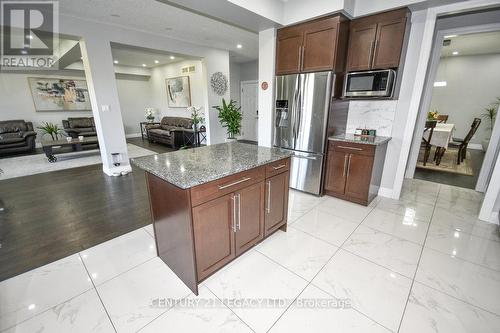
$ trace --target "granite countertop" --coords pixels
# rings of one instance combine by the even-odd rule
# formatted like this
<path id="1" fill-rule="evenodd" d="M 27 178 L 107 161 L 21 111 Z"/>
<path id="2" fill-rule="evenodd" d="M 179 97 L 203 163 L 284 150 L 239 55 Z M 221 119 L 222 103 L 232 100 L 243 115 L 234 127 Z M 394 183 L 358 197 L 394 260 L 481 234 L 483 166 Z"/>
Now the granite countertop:
<path id="1" fill-rule="evenodd" d="M 373 137 L 364 137 L 356 136 L 353 134 L 343 134 L 341 135 L 330 136 L 327 140 L 345 142 L 358 143 L 372 145 L 379 145 L 387 143 L 392 138 L 390 137 L 379 136 Z"/>
<path id="2" fill-rule="evenodd" d="M 291 153 L 282 149 L 262 147 L 255 145 L 236 142 L 231 142 L 172 152 L 141 157 L 132 159 L 132 163 L 138 167 L 180 188 L 185 189 L 189 188 L 244 171 L 291 156 Z"/>

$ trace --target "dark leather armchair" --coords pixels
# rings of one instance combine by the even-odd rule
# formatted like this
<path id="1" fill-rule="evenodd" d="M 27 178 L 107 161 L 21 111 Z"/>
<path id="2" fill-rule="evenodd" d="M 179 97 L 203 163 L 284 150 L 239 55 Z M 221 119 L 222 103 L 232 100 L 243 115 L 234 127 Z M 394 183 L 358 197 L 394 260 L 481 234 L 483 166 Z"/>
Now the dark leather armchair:
<path id="1" fill-rule="evenodd" d="M 34 131 L 32 122 L 26 122 L 23 120 L 10 120 L 8 121 L 0 121 L 0 156 L 4 156 L 12 153 L 31 152 L 35 152 L 35 140 L 37 133 Z"/>
<path id="2" fill-rule="evenodd" d="M 93 117 L 75 117 L 73 118 L 69 118 L 66 120 L 62 120 L 64 130 L 67 134 L 69 136 L 73 138 L 78 138 L 78 136 L 82 136 L 87 137 L 97 136 L 95 125 Z"/>
<path id="3" fill-rule="evenodd" d="M 191 118 L 175 117 L 163 117 L 159 125 L 146 125 L 146 129 L 148 134 L 148 139 L 153 142 L 157 142 L 169 145 L 174 148 L 177 148 L 184 144 L 183 131 L 191 129 L 193 124 Z"/>

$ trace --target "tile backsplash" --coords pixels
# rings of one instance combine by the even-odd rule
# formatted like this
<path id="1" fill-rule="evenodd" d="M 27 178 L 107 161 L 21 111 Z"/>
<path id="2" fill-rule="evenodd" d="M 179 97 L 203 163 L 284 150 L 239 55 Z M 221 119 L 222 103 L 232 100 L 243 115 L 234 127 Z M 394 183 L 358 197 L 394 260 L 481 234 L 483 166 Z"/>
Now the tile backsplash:
<path id="1" fill-rule="evenodd" d="M 394 118 L 397 102 L 397 100 L 390 100 L 378 101 L 374 100 L 372 101 L 350 101 L 347 121 L 346 132 L 349 133 L 354 133 L 356 128 L 377 129 L 377 136 L 391 136 Z"/>

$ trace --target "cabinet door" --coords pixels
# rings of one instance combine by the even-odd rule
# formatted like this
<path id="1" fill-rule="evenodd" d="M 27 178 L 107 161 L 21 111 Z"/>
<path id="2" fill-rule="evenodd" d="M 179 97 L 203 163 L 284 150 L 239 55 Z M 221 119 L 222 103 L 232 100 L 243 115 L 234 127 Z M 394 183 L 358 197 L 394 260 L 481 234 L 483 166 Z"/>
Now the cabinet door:
<path id="1" fill-rule="evenodd" d="M 377 69 L 382 69 L 394 67 L 398 67 L 400 62 L 400 58 L 403 45 L 405 30 L 406 19 L 404 18 L 388 21 L 379 23 L 377 29 L 377 36 L 374 51 L 373 63 L 372 68 Z"/>
<path id="2" fill-rule="evenodd" d="M 368 201 L 369 188 L 370 186 L 373 161 L 373 156 L 362 155 L 358 154 L 349 154 L 348 159 L 347 178 L 346 180 L 345 195 L 349 197 L 364 201 Z"/>
<path id="3" fill-rule="evenodd" d="M 370 24 L 368 25 L 352 25 L 351 27 L 348 51 L 347 67 L 347 71 L 364 70 L 370 69 L 373 57 L 373 51 L 377 29 L 377 24 Z"/>
<path id="4" fill-rule="evenodd" d="M 234 195 L 230 194 L 205 203 L 193 208 L 193 224 L 198 281 L 203 279 L 230 261 L 235 257 L 235 250 L 233 225 L 234 219 Z"/>
<path id="5" fill-rule="evenodd" d="M 289 182 L 289 172 L 285 172 L 267 179 L 266 181 L 265 210 L 265 234 L 266 236 L 274 231 L 285 223 L 287 219 Z"/>
<path id="6" fill-rule="evenodd" d="M 235 193 L 236 217 L 236 230 L 235 238 L 236 254 L 237 256 L 251 247 L 262 239 L 264 232 L 263 228 L 264 216 L 264 181 L 245 188 Z"/>
<path id="7" fill-rule="evenodd" d="M 327 164 L 325 183 L 325 190 L 333 192 L 342 196 L 345 192 L 346 177 L 348 162 L 348 154 L 344 152 L 338 151 L 333 151 L 328 151 Z"/>
<path id="8" fill-rule="evenodd" d="M 276 50 L 276 75 L 299 73 L 302 56 L 303 32 L 297 27 L 291 27 L 278 30 Z"/>
<path id="9" fill-rule="evenodd" d="M 334 70 L 335 58 L 337 48 L 338 18 L 331 18 L 304 25 L 304 44 L 302 58 L 302 71 L 307 72 L 329 70 Z"/>

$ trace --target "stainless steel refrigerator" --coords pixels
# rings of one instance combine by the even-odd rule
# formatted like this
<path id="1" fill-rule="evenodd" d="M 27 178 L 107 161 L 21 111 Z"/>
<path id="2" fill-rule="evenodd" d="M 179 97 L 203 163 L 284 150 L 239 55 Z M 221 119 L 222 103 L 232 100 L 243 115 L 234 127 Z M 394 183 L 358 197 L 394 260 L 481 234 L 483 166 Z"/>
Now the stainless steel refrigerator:
<path id="1" fill-rule="evenodd" d="M 306 192 L 319 195 L 321 190 L 321 182 L 323 170 L 328 116 L 334 78 L 333 72 L 318 72 L 314 73 L 285 75 L 276 77 L 275 123 L 274 146 L 293 151 L 291 160 L 290 187 Z"/>

